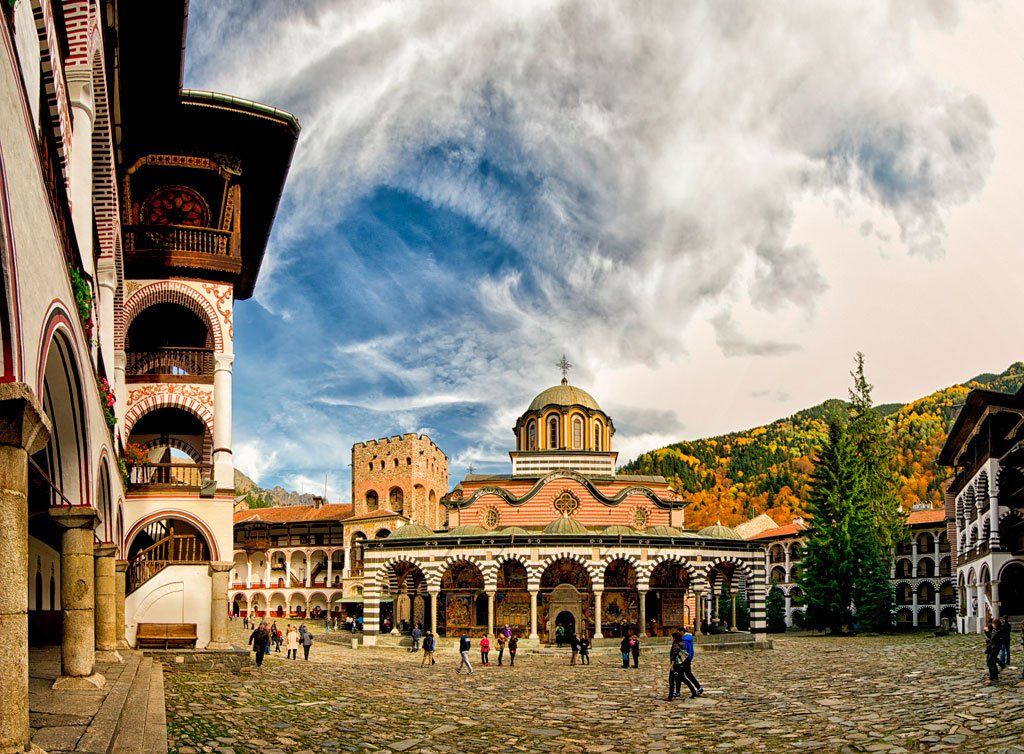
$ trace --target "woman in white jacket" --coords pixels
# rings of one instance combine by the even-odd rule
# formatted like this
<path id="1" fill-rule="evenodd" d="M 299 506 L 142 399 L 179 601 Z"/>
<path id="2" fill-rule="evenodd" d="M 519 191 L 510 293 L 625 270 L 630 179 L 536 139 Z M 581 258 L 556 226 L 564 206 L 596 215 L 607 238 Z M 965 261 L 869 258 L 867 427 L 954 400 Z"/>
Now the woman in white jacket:
<path id="1" fill-rule="evenodd" d="M 297 653 L 299 646 L 299 636 L 298 632 L 293 625 L 288 624 L 286 632 L 285 643 L 286 644 L 287 656 L 290 659 L 297 659 Z"/>

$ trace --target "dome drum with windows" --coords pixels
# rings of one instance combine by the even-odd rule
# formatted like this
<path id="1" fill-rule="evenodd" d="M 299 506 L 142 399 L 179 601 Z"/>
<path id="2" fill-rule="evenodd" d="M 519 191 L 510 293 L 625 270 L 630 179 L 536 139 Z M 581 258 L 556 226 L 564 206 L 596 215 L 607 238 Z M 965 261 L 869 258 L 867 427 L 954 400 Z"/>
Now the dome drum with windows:
<path id="1" fill-rule="evenodd" d="M 614 475 L 617 454 L 612 449 L 611 440 L 615 430 L 612 420 L 600 407 L 596 400 L 585 390 L 570 384 L 564 375 L 561 383 L 546 389 L 537 395 L 519 418 L 513 430 L 516 437 L 516 450 L 510 453 L 513 465 L 513 475 L 529 476 L 570 468 L 597 475 Z"/>

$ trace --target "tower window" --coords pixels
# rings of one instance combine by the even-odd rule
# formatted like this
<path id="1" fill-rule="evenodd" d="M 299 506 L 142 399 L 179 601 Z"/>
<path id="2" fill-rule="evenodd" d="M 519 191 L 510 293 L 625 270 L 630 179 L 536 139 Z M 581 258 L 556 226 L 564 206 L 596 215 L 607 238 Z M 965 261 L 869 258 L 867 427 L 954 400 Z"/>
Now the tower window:
<path id="1" fill-rule="evenodd" d="M 603 445 L 602 441 L 603 437 L 603 429 L 600 421 L 596 421 L 594 424 L 593 435 L 593 449 L 599 451 L 603 449 Z"/>
<path id="2" fill-rule="evenodd" d="M 527 449 L 532 451 L 537 450 L 537 429 L 536 422 L 532 421 L 528 424 L 527 437 Z"/>
<path id="3" fill-rule="evenodd" d="M 366 491 L 365 498 L 366 506 L 367 510 L 375 510 L 378 508 L 379 502 L 378 494 L 372 490 Z"/>
<path id="4" fill-rule="evenodd" d="M 548 445 L 549 449 L 557 449 L 560 447 L 559 436 L 559 420 L 557 416 L 551 416 L 548 421 Z"/>
<path id="5" fill-rule="evenodd" d="M 577 416 L 573 418 L 572 425 L 572 447 L 575 449 L 583 449 L 584 427 L 582 417 Z"/>

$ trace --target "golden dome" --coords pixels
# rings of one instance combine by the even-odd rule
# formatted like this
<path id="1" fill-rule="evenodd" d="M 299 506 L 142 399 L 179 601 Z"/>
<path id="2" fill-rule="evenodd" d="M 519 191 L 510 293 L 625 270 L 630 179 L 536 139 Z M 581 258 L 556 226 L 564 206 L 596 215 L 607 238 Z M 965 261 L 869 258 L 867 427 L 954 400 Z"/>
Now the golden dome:
<path id="1" fill-rule="evenodd" d="M 595 399 L 583 389 L 570 385 L 564 380 L 561 384 L 546 389 L 537 395 L 530 404 L 526 412 L 538 411 L 549 405 L 553 405 L 566 407 L 577 405 L 586 408 L 601 411 L 600 407 Z"/>

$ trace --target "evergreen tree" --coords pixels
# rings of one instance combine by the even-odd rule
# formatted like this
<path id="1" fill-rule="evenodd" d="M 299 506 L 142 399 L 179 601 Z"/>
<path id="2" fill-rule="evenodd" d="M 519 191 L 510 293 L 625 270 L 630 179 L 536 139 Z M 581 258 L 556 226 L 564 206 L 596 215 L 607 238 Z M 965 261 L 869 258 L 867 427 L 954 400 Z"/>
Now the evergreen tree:
<path id="1" fill-rule="evenodd" d="M 783 592 L 777 585 L 773 585 L 769 591 L 766 598 L 766 614 L 767 630 L 770 632 L 784 632 L 786 629 L 785 614 L 785 598 Z"/>
<path id="2" fill-rule="evenodd" d="M 721 582 L 721 586 L 718 598 L 718 617 L 719 621 L 724 620 L 729 624 L 730 628 L 735 628 L 732 625 L 732 603 L 729 588 L 726 580 L 724 577 Z"/>
<path id="3" fill-rule="evenodd" d="M 742 590 L 736 592 L 736 629 L 742 631 L 748 631 L 750 627 L 750 617 L 749 604 L 746 597 L 746 593 Z"/>
<path id="4" fill-rule="evenodd" d="M 887 631 L 891 629 L 894 609 L 894 595 L 889 578 L 889 566 L 895 546 L 907 536 L 907 528 L 898 495 L 899 482 L 897 458 L 890 426 L 874 407 L 871 396 L 872 386 L 865 377 L 863 353 L 857 352 L 855 359 L 855 368 L 851 373 L 854 385 L 850 391 L 851 409 L 850 430 L 855 444 L 864 484 L 864 505 L 857 505 L 853 519 L 855 548 L 858 565 L 854 586 L 854 600 L 857 607 L 859 621 L 864 630 Z"/>
<path id="5" fill-rule="evenodd" d="M 811 520 L 807 535 L 800 581 L 805 597 L 806 625 L 839 633 L 849 616 L 858 564 L 856 542 L 856 510 L 864 501 L 864 482 L 854 445 L 844 421 L 838 416 L 832 416 L 828 424 L 828 435 L 817 456 L 811 479 L 808 508 Z"/>
<path id="6" fill-rule="evenodd" d="M 899 499 L 899 486 L 898 459 L 893 428 L 874 406 L 871 394 L 873 387 L 865 376 L 863 352 L 856 352 L 855 367 L 851 372 L 853 386 L 850 390 L 850 429 L 863 470 L 865 493 L 870 515 L 863 523 L 873 529 L 879 544 L 879 555 L 891 554 L 894 549 L 907 535 L 904 516 Z"/>

